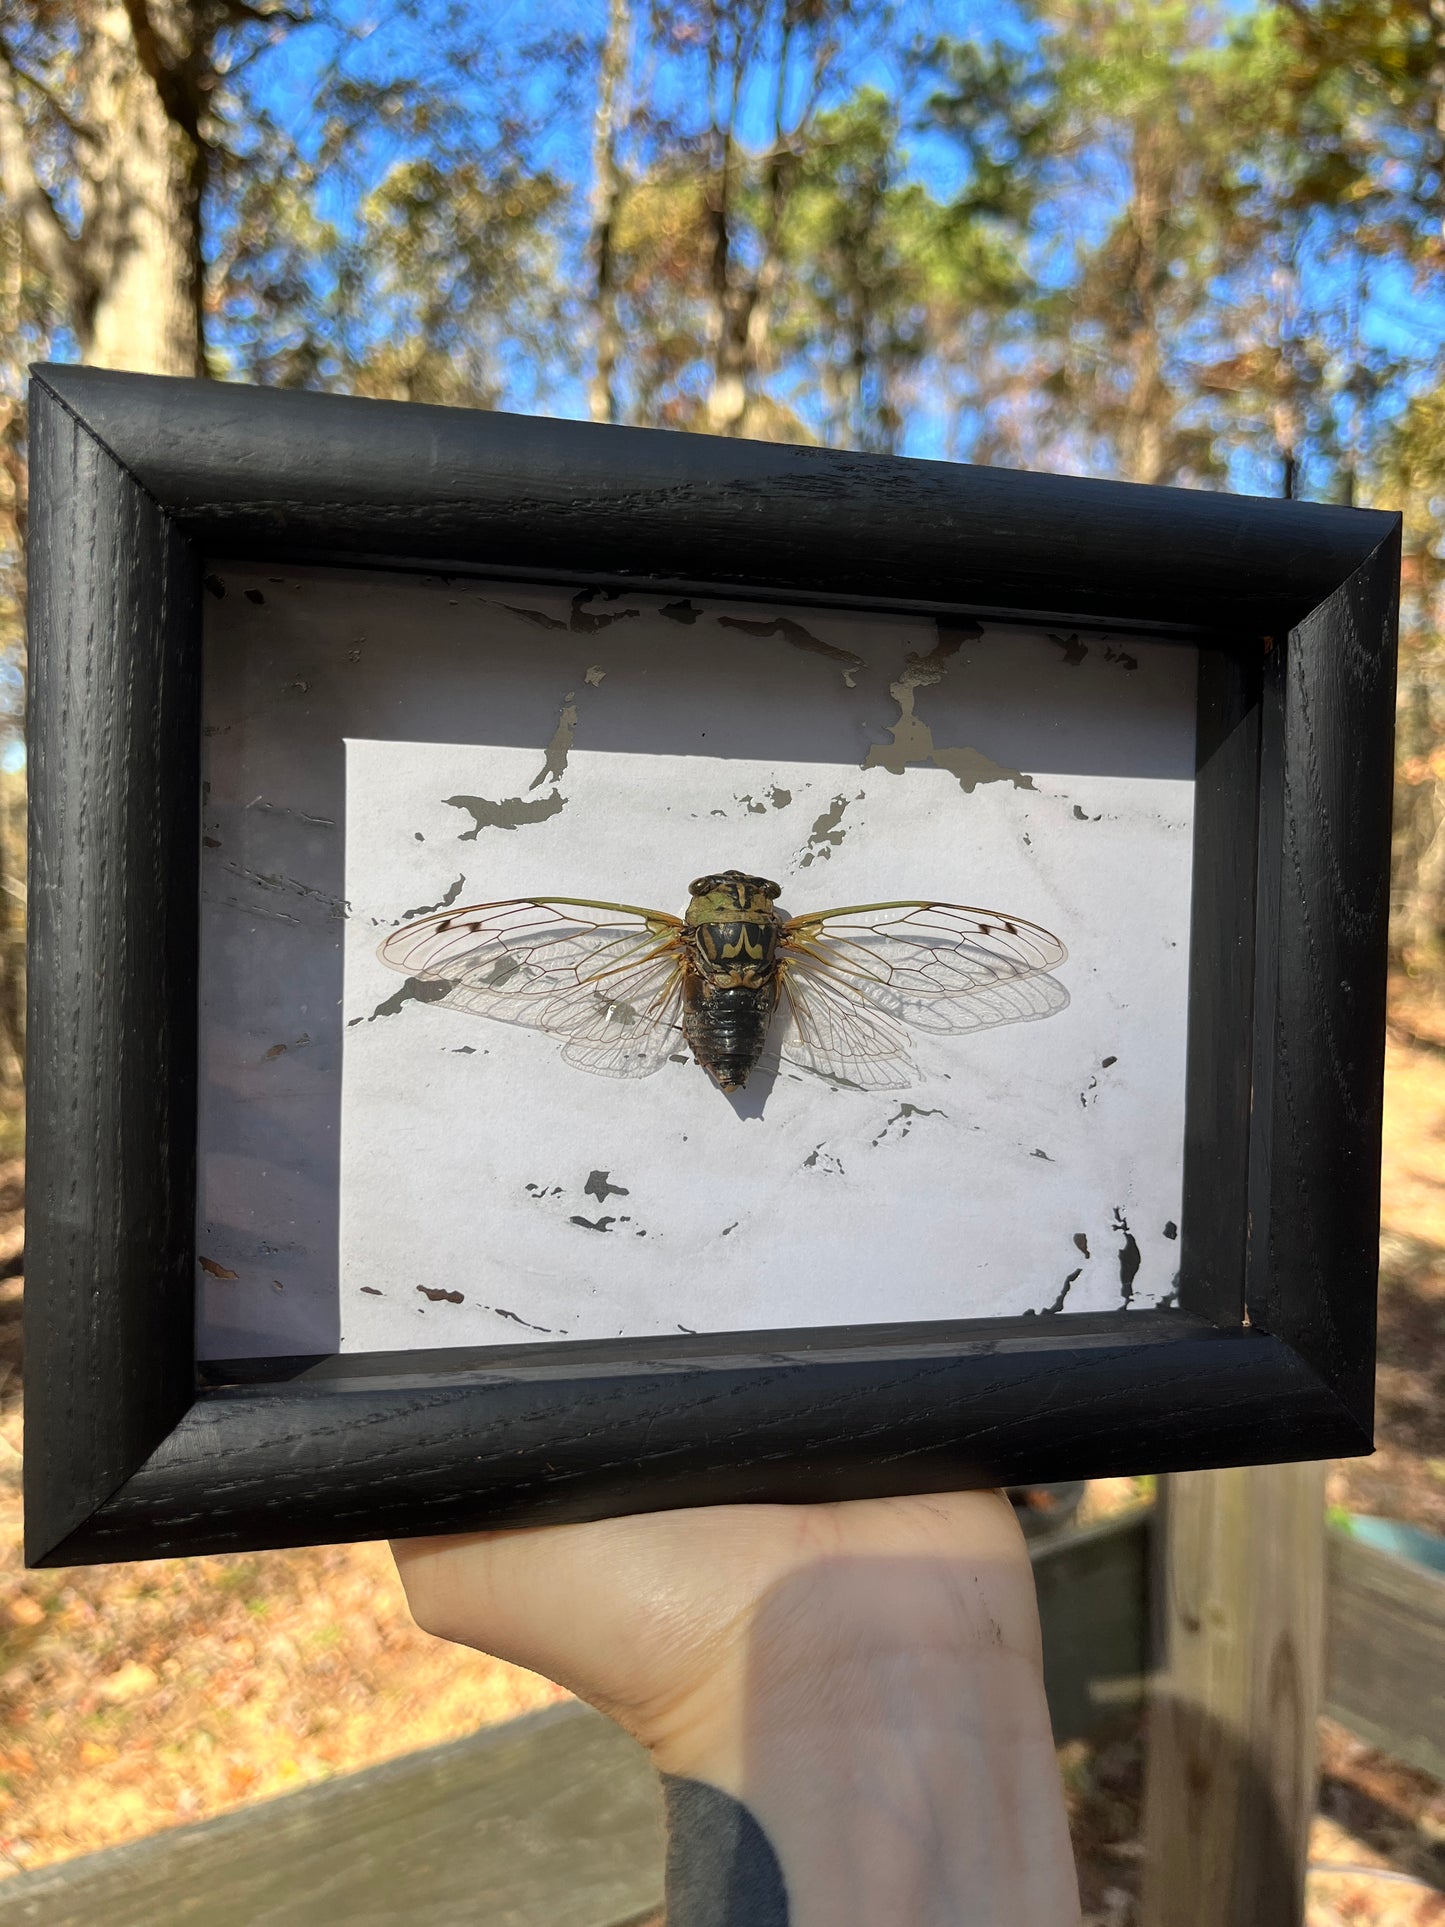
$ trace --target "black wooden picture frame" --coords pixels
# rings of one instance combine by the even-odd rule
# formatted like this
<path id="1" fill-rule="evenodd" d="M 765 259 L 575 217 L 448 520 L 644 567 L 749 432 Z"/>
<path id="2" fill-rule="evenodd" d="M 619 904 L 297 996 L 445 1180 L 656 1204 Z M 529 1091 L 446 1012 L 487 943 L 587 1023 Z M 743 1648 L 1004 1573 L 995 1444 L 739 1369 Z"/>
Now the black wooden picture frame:
<path id="1" fill-rule="evenodd" d="M 1395 514 L 61 367 L 40 367 L 31 386 L 29 1160 L 26 1320 L 28 1560 L 58 1564 L 558 1521 L 710 1502 L 804 1500 L 1355 1453 L 1370 1449 L 1399 522 Z M 236 1368 L 197 1367 L 194 1342 L 202 578 L 212 558 L 393 568 L 1129 629 L 1200 647 L 1181 1302 L 1167 1310 L 277 1360 Z"/>

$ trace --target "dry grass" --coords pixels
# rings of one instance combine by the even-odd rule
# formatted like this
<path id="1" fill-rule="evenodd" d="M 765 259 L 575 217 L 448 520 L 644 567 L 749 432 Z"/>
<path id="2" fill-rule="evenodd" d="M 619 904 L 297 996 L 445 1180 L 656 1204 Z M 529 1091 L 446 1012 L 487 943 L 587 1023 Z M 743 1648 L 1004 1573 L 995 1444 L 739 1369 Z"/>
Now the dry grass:
<path id="1" fill-rule="evenodd" d="M 1396 1023 L 1388 1040 L 1381 1211 L 1382 1220 L 1377 1391 L 1377 1450 L 1372 1458 L 1340 1462 L 1330 1477 L 1330 1498 L 1356 1511 L 1407 1519 L 1438 1532 L 1445 1532 L 1445 1045 L 1435 1027 L 1425 1029 L 1419 1042 L 1407 1042 L 1404 1024 Z M 1415 1007 L 1414 1022 L 1423 1025 L 1427 1015 Z"/>
<path id="2" fill-rule="evenodd" d="M 1442 1927 L 1445 1919 L 1445 1794 L 1437 1783 L 1372 1751 L 1331 1721 L 1321 1722 L 1321 1798 L 1310 1840 L 1306 1927 Z M 1072 1743 L 1060 1750 L 1087 1927 L 1136 1927 L 1142 1855 L 1140 1831 L 1144 1752 L 1140 1723 L 1123 1723 L 1114 1737 L 1101 1744 Z"/>
<path id="3" fill-rule="evenodd" d="M 0 1578 L 0 1851 L 10 1870 L 30 1867 L 199 1818 L 471 1731 L 560 1697 L 551 1684 L 489 1659 L 445 1647 L 412 1627 L 385 1546 L 367 1546 L 21 1574 L 11 1564 Z"/>

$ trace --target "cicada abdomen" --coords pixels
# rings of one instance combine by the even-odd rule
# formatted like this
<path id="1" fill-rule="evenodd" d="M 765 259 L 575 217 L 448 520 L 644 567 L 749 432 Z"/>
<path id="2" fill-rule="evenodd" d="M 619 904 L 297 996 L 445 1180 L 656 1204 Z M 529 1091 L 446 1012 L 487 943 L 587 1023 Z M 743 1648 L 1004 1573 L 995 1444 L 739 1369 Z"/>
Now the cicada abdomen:
<path id="1" fill-rule="evenodd" d="M 682 1034 L 696 1061 L 726 1093 L 741 1089 L 762 1053 L 779 999 L 781 922 L 773 905 L 781 890 L 776 883 L 734 870 L 697 879 L 690 886 L 691 899 L 685 918 L 690 940 L 683 990 Z"/>

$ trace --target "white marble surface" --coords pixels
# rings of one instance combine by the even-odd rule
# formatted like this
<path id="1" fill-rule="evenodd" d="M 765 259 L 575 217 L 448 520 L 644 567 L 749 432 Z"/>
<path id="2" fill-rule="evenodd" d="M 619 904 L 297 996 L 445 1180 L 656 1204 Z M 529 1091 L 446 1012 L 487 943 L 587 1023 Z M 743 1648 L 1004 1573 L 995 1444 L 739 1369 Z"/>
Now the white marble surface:
<path id="1" fill-rule="evenodd" d="M 1097 1309 L 1168 1301 L 1178 1268 L 1192 813 L 1195 655 L 1188 647 L 1091 636 L 939 633 L 931 621 L 406 577 L 319 571 L 279 575 L 219 565 L 207 613 L 207 844 L 204 852 L 201 1356 L 404 1348 Z M 431 906 L 563 893 L 682 911 L 692 876 L 731 866 L 776 878 L 787 913 L 910 895 L 986 906 L 1042 922 L 1066 941 L 1068 1009 L 1037 1023 L 918 1040 L 916 1087 L 870 1096 L 765 1064 L 732 1100 L 687 1061 L 639 1082 L 595 1078 L 564 1064 L 555 1039 L 410 999 L 375 947 L 395 922 Z"/>

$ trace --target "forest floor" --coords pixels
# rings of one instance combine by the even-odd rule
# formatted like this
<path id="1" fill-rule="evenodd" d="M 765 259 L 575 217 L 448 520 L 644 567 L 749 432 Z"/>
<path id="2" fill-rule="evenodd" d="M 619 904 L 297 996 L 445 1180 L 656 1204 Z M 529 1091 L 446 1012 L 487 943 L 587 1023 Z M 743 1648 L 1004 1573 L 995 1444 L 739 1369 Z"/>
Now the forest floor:
<path id="1" fill-rule="evenodd" d="M 562 1697 L 550 1682 L 478 1655 L 447 1647 L 412 1627 L 387 1549 L 374 1544 L 25 1573 L 20 1548 L 19 1277 L 0 1280 L 0 1877 L 250 1803 L 470 1732 Z M 1396 1516 L 1445 1532 L 1445 1011 L 1396 991 L 1388 1052 L 1382 1219 L 1379 1448 L 1372 1459 L 1339 1462 L 1329 1475 L 1332 1506 Z M 1445 1789 L 1324 1722 L 1322 1796 L 1311 1847 L 1309 1927 L 1445 1927 Z M 1072 1743 L 1061 1752 L 1089 1927 L 1134 1927 L 1143 1749 L 1136 1722 L 1099 1744 Z M 0 1158 L 0 1273 L 23 1247 L 23 1163 Z M 1138 1496 L 1136 1481 L 1105 1481 L 1090 1488 L 1085 1509 L 1095 1519 Z"/>

